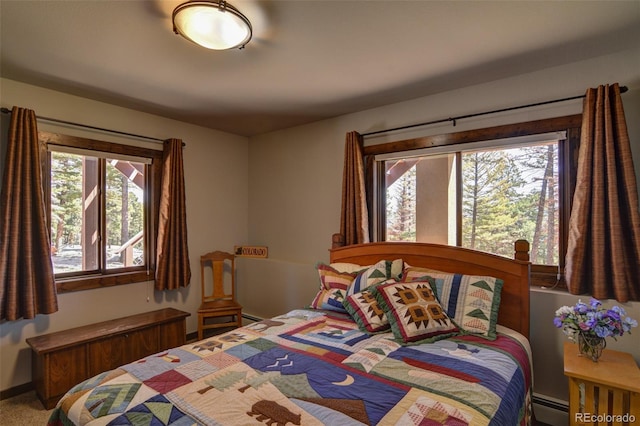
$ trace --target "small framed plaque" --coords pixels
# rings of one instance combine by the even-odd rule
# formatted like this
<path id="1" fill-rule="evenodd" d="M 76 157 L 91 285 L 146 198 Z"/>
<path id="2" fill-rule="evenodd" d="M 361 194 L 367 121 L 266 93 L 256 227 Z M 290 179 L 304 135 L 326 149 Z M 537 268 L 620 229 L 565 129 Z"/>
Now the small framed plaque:
<path id="1" fill-rule="evenodd" d="M 264 258 L 268 258 L 268 248 L 265 246 L 234 246 L 234 252 L 235 256 L 241 257 Z"/>

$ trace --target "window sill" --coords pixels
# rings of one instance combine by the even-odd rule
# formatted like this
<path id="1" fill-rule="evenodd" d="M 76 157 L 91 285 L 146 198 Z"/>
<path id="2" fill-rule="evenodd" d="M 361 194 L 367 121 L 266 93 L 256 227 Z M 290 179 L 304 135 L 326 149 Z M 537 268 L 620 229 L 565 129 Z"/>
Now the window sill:
<path id="1" fill-rule="evenodd" d="M 138 271 L 104 275 L 99 275 L 76 277 L 60 279 L 56 279 L 56 286 L 58 294 L 77 291 L 121 285 L 142 282 L 153 281 L 155 274 L 153 270 L 147 271 L 146 269 L 143 271 Z"/>
<path id="2" fill-rule="evenodd" d="M 569 294 L 567 290 L 565 289 L 552 288 L 544 287 L 538 287 L 532 286 L 530 289 L 530 293 L 547 294 L 563 295 L 567 295 Z"/>
<path id="3" fill-rule="evenodd" d="M 551 289 L 563 292 L 567 292 L 568 291 L 564 277 L 564 275 L 561 275 L 558 281 L 557 273 L 541 272 L 533 272 L 532 270 L 531 275 L 530 289 Z"/>

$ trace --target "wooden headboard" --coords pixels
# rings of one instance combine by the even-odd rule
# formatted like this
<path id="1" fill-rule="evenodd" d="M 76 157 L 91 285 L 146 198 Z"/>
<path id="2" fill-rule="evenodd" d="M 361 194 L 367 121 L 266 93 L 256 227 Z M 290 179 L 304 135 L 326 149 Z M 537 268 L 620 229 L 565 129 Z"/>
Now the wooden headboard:
<path id="1" fill-rule="evenodd" d="M 423 267 L 455 273 L 492 276 L 503 280 L 504 284 L 501 295 L 498 323 L 519 332 L 529 339 L 530 303 L 529 295 L 530 267 L 528 252 L 529 243 L 520 239 L 515 245 L 515 260 L 491 254 L 453 246 L 424 243 L 390 242 L 378 242 L 334 248 L 330 249 L 330 259 L 332 263 L 341 262 L 370 265 L 384 259 L 391 260 L 401 258 L 406 263 L 412 266 Z"/>

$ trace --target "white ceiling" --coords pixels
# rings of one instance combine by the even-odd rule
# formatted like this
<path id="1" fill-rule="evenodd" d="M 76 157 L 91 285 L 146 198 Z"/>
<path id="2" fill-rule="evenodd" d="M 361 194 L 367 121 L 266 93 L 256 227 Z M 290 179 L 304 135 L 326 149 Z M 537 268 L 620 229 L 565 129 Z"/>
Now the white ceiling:
<path id="1" fill-rule="evenodd" d="M 237 134 L 249 136 L 462 87 L 636 47 L 640 39 L 640 1 L 376 1 L 231 0 L 253 23 L 254 37 L 244 50 L 212 51 L 197 46 L 172 33 L 171 13 L 181 0 L 50 0 L 0 0 L 1 76 Z"/>

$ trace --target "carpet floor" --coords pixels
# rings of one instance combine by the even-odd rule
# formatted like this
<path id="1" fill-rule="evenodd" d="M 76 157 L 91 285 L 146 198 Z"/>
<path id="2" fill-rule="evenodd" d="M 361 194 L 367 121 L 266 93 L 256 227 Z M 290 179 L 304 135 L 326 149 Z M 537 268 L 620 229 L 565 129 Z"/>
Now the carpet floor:
<path id="1" fill-rule="evenodd" d="M 35 391 L 31 391 L 6 399 L 0 401 L 0 423 L 4 425 L 27 426 L 46 425 L 50 415 L 53 410 L 46 410 L 36 396 Z"/>

